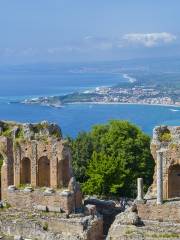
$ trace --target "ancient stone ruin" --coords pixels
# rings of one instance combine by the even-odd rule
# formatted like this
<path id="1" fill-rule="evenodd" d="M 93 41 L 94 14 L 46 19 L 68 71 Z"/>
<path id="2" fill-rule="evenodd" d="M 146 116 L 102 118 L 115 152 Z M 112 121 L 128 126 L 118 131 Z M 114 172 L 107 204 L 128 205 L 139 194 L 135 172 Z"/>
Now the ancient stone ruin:
<path id="1" fill-rule="evenodd" d="M 60 128 L 55 124 L 50 124 L 47 122 L 43 122 L 35 124 L 25 124 L 0 121 L 0 155 L 1 177 L 1 197 L 2 201 L 0 207 L 3 207 L 0 213 L 0 233 L 20 236 L 31 239 L 47 240 L 99 240 L 103 239 L 103 224 L 102 215 L 110 220 L 110 216 L 115 219 L 108 232 L 107 240 L 132 239 L 136 240 L 151 239 L 180 239 L 180 127 L 161 126 L 154 129 L 151 145 L 151 151 L 155 161 L 154 180 L 147 193 L 144 195 L 142 178 L 138 178 L 137 183 L 137 198 L 132 206 L 125 211 L 115 216 L 118 212 L 112 201 L 100 201 L 95 199 L 89 198 L 82 205 L 82 197 L 79 185 L 74 177 L 71 165 L 71 153 L 67 142 L 63 140 Z M 106 219 L 105 232 L 107 232 L 111 222 Z"/>
<path id="2" fill-rule="evenodd" d="M 96 210 L 92 213 L 82 205 L 82 197 L 79 185 L 76 181 L 72 171 L 70 150 L 67 142 L 63 140 L 60 128 L 55 124 L 50 124 L 46 121 L 35 124 L 25 124 L 10 122 L 0 121 L 0 150 L 1 176 L 1 199 L 5 208 L 0 215 L 1 226 L 0 227 L 0 232 L 21 235 L 25 237 L 41 239 L 69 239 L 68 236 L 76 236 L 70 239 L 101 239 L 102 233 L 102 218 L 96 214 Z M 43 215 L 43 213 L 48 212 L 48 215 Z M 15 224 L 13 219 L 17 219 Z M 9 210 L 7 206 L 11 206 Z"/>
<path id="3" fill-rule="evenodd" d="M 153 139 L 151 145 L 151 151 L 156 163 L 154 174 L 154 180 L 152 185 L 147 193 L 146 198 L 154 198 L 156 197 L 161 198 L 160 203 L 166 199 L 180 197 L 180 127 L 173 127 L 161 126 L 163 127 L 158 127 L 154 129 L 153 135 Z"/>
<path id="4" fill-rule="evenodd" d="M 35 207 L 40 204 L 46 206 L 50 205 L 50 206 L 62 208 L 65 212 L 71 212 L 76 208 L 81 208 L 81 196 L 79 187 L 73 176 L 71 165 L 71 157 L 69 149 L 66 142 L 62 139 L 61 130 L 57 125 L 44 122 L 37 124 L 20 124 L 8 122 L 0 122 L 0 153 L 3 158 L 3 163 L 1 171 L 1 196 L 2 200 L 7 200 L 9 204 L 15 207 Z"/>
<path id="5" fill-rule="evenodd" d="M 132 239 L 136 240 L 147 239 L 180 239 L 180 126 L 175 127 L 163 126 L 154 128 L 153 137 L 151 144 L 151 151 L 156 164 L 155 167 L 153 183 L 144 197 L 143 191 L 143 179 L 139 178 L 137 182 L 137 198 L 133 206 L 124 212 L 117 215 L 115 221 L 112 225 L 108 235 L 108 240 L 125 239 Z"/>

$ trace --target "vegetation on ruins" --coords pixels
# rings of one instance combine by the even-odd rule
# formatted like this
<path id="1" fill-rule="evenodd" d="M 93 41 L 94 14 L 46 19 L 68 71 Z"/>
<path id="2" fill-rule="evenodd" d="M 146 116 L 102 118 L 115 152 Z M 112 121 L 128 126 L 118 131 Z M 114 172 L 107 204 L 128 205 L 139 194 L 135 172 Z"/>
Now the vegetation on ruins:
<path id="1" fill-rule="evenodd" d="M 43 226 L 43 230 L 47 231 L 48 229 L 48 223 L 46 222 L 44 222 Z"/>
<path id="2" fill-rule="evenodd" d="M 159 140 L 162 142 L 170 142 L 171 140 L 171 134 L 169 130 L 168 129 L 164 129 L 159 135 Z"/>
<path id="3" fill-rule="evenodd" d="M 17 144 L 17 146 L 19 142 L 23 142 L 25 139 L 25 138 L 40 140 L 45 141 L 43 142 L 48 142 L 48 137 L 61 138 L 62 134 L 61 135 L 61 130 L 56 126 L 53 124 L 49 124 L 48 122 L 44 121 L 43 121 L 39 123 L 31 124 L 26 124 L 26 126 L 22 126 L 24 125 L 19 123 L 13 122 L 8 122 L 0 121 L 0 136 L 2 136 L 10 138 L 15 138 Z"/>
<path id="4" fill-rule="evenodd" d="M 146 189 L 151 184 L 154 166 L 154 162 L 150 152 L 150 138 L 134 125 L 126 121 L 113 120 L 104 125 L 95 125 L 90 132 L 84 132 L 79 134 L 76 139 L 69 139 L 72 150 L 74 171 L 77 179 L 82 185 L 82 189 L 85 194 L 110 195 L 127 196 L 131 197 L 134 196 L 136 189 L 136 182 L 138 177 L 143 177 Z"/>

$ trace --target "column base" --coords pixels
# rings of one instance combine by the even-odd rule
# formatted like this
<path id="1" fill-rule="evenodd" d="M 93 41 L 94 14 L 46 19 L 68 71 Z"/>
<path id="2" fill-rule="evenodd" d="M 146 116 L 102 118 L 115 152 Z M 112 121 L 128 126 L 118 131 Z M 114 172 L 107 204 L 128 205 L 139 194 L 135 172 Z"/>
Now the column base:
<path id="1" fill-rule="evenodd" d="M 140 200 L 136 199 L 135 202 L 137 204 L 145 204 L 146 202 L 146 200 L 142 199 Z"/>

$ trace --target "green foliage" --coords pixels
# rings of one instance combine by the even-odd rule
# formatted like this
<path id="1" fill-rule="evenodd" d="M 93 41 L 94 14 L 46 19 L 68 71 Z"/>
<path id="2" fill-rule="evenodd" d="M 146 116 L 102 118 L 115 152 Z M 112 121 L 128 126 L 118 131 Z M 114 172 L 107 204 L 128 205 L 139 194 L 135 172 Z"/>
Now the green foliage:
<path id="1" fill-rule="evenodd" d="M 154 166 L 154 162 L 150 152 L 150 138 L 141 131 L 140 129 L 126 121 L 113 120 L 107 124 L 94 126 L 92 130 L 88 133 L 82 133 L 74 140 L 71 139 L 71 143 L 73 156 L 73 165 L 77 178 L 82 184 L 83 192 L 87 194 L 128 196 L 130 197 L 134 196 L 136 189 L 136 182 L 138 177 L 143 177 L 146 189 L 151 184 Z"/>
<path id="2" fill-rule="evenodd" d="M 37 134 L 44 130 L 44 129 L 48 129 L 48 123 L 44 122 L 40 122 L 42 123 L 39 123 L 33 126 L 33 129 L 34 133 L 38 133 Z M 61 136 L 61 134 L 56 130 L 54 130 L 51 134 L 52 136 L 56 138 L 60 138 Z M 40 135 L 39 140 L 43 140 L 47 142 L 48 139 L 45 137 L 44 138 L 41 136 Z"/>
<path id="3" fill-rule="evenodd" d="M 17 132 L 16 138 L 20 139 L 24 139 L 24 133 L 22 127 L 19 127 L 18 131 Z"/>
<path id="4" fill-rule="evenodd" d="M 43 230 L 47 231 L 48 229 L 48 223 L 46 222 L 44 222 L 43 226 Z"/>
<path id="5" fill-rule="evenodd" d="M 79 181 L 81 183 L 85 182 L 87 180 L 87 176 L 86 172 L 87 170 L 87 166 L 91 158 L 93 151 L 93 140 L 90 135 L 90 134 L 85 132 L 81 132 L 74 141 L 72 138 L 68 138 L 72 152 L 73 157 L 72 162 L 74 171 L 77 181 Z"/>
<path id="6" fill-rule="evenodd" d="M 22 189 L 22 190 L 26 188 L 27 187 L 31 187 L 31 184 L 21 184 L 23 183 L 19 184 L 18 189 Z"/>
<path id="7" fill-rule="evenodd" d="M 163 142 L 170 142 L 172 138 L 171 135 L 170 131 L 168 129 L 164 130 L 164 131 L 160 133 L 159 138 L 160 141 Z"/>
<path id="8" fill-rule="evenodd" d="M 1 135 L 7 137 L 12 138 L 13 136 L 13 129 L 15 126 L 18 127 L 16 134 L 16 139 L 23 139 L 24 137 L 24 135 L 22 127 L 18 125 L 13 124 L 15 123 L 7 122 L 9 123 L 4 122 L 2 127 L 2 131 Z"/>
<path id="9" fill-rule="evenodd" d="M 3 157 L 0 153 L 0 170 L 3 164 Z"/>
<path id="10" fill-rule="evenodd" d="M 38 133 L 46 127 L 46 125 L 41 123 L 39 123 L 33 126 L 33 131 L 36 133 Z"/>
<path id="11" fill-rule="evenodd" d="M 53 137 L 57 138 L 61 138 L 61 134 L 57 131 L 53 131 L 52 134 Z"/>
<path id="12" fill-rule="evenodd" d="M 9 209 L 7 208 L 11 208 L 11 205 L 6 201 L 4 204 L 4 208 Z"/>
<path id="13" fill-rule="evenodd" d="M 4 123 L 3 128 L 2 135 L 6 137 L 11 137 L 12 133 L 12 129 L 11 126 L 8 125 L 10 124 Z"/>

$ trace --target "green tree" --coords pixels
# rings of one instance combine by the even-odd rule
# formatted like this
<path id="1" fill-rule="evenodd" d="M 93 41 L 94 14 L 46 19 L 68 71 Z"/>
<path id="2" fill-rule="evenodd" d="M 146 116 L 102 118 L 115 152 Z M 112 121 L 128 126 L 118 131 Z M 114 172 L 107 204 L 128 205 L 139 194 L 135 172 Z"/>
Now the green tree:
<path id="1" fill-rule="evenodd" d="M 143 177 L 146 189 L 151 184 L 154 166 L 154 162 L 150 152 L 150 138 L 134 125 L 126 121 L 113 120 L 107 124 L 94 126 L 90 132 L 82 135 L 81 134 L 76 138 L 72 144 L 73 146 L 73 166 L 79 169 L 74 172 L 79 174 L 79 170 L 83 168 L 82 174 L 80 179 L 84 193 L 102 195 L 110 195 L 133 196 L 136 189 L 136 182 L 138 177 Z M 88 145 L 84 146 L 87 141 Z M 83 178 L 83 173 L 85 177 Z M 80 160 L 78 157 L 79 154 Z"/>
<path id="2" fill-rule="evenodd" d="M 82 133 L 79 133 L 76 139 L 68 138 L 71 147 L 72 153 L 73 159 L 72 157 L 72 162 L 74 173 L 76 177 L 77 181 L 81 182 L 79 183 L 84 183 L 87 179 L 87 166 L 91 158 L 93 151 L 93 142 L 91 137 L 89 133 L 84 132 L 80 132 Z"/>

